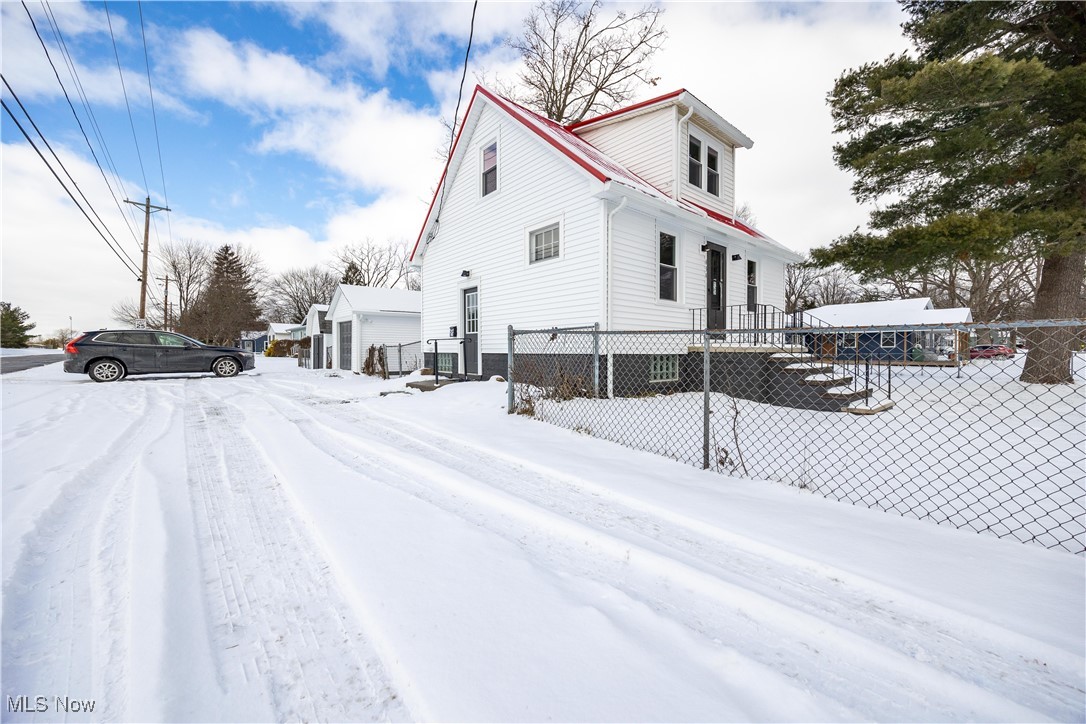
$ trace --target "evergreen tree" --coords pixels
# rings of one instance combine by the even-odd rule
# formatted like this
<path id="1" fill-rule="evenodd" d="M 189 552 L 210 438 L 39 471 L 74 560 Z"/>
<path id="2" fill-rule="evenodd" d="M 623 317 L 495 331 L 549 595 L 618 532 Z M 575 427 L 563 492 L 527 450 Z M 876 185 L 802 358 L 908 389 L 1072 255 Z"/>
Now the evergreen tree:
<path id="1" fill-rule="evenodd" d="M 242 331 L 257 329 L 262 325 L 254 281 L 236 251 L 228 245 L 222 245 L 214 256 L 208 282 L 191 307 L 182 318 L 180 326 L 181 331 L 213 344 L 235 345 Z"/>
<path id="2" fill-rule="evenodd" d="M 0 347 L 7 348 L 28 348 L 29 333 L 36 325 L 32 323 L 26 323 L 30 315 L 17 306 L 13 306 L 8 302 L 0 302 Z"/>
<path id="3" fill-rule="evenodd" d="M 860 201 L 881 203 L 869 220 L 870 232 L 854 232 L 811 254 L 820 266 L 838 263 L 865 276 L 884 276 L 902 272 L 922 274 L 933 266 L 971 260 L 1001 262 L 1024 247 L 1044 260 L 1033 311 L 1036 318 L 1067 318 L 1082 315 L 1082 291 L 1086 269 L 1086 6 L 1081 3 L 1045 2 L 925 2 L 910 0 L 903 3 L 909 18 L 903 27 L 919 53 L 898 55 L 844 73 L 829 96 L 836 131 L 849 137 L 833 149 L 838 166 L 857 174 L 852 193 Z M 1021 379 L 1030 382 L 1070 382 L 1071 337 L 1057 332 L 1035 341 Z"/>

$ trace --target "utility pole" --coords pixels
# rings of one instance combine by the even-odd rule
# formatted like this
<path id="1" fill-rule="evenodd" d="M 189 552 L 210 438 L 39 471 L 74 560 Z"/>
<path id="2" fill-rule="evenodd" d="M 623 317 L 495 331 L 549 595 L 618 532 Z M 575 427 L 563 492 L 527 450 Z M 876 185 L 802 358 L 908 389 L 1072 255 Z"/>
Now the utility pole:
<path id="1" fill-rule="evenodd" d="M 163 320 L 163 328 L 167 331 L 172 331 L 169 322 L 170 317 L 169 312 L 169 304 L 168 299 L 169 283 L 170 279 L 168 275 L 163 277 L 155 277 L 159 280 L 164 281 L 165 285 L 164 293 L 163 306 L 164 315 Z"/>
<path id="2" fill-rule="evenodd" d="M 142 204 L 126 199 L 125 202 L 136 206 L 142 206 L 145 211 L 145 227 L 144 240 L 142 254 L 142 271 L 140 279 L 141 284 L 140 305 L 140 320 L 146 320 L 147 269 L 148 265 L 149 237 L 149 224 L 152 211 L 171 211 L 166 207 L 154 206 L 150 204 L 149 195 Z"/>

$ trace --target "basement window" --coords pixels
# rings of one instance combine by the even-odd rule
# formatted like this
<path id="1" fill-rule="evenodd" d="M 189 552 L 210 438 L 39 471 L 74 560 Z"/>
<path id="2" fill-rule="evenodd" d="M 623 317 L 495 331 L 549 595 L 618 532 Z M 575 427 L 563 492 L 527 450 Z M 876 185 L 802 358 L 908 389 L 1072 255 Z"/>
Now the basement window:
<path id="1" fill-rule="evenodd" d="M 657 355 L 652 355 L 650 361 L 650 371 L 649 382 L 669 382 L 678 380 L 678 355 L 674 354 L 661 354 Z"/>
<path id="2" fill-rule="evenodd" d="M 454 367 L 456 363 L 456 353 L 438 353 L 437 358 L 437 370 L 439 374 L 445 374 L 450 375 L 454 374 Z"/>

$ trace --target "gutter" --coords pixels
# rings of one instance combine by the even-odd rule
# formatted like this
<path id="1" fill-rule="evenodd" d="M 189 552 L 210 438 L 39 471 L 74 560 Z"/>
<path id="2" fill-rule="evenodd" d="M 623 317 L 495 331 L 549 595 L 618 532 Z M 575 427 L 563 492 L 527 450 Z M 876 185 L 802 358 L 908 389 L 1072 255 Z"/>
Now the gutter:
<path id="1" fill-rule="evenodd" d="M 682 156 L 681 137 L 681 131 L 683 123 L 688 122 L 694 112 L 694 108 L 693 104 L 689 104 L 687 113 L 679 119 L 676 125 L 676 150 L 674 168 L 673 193 L 673 199 L 678 202 L 680 198 L 681 180 L 681 162 Z"/>
<path id="2" fill-rule="evenodd" d="M 607 225 L 606 256 L 605 321 L 605 329 L 609 332 L 612 328 L 612 298 L 613 252 L 613 219 L 616 214 L 627 206 L 629 197 L 623 196 L 617 206 L 608 212 Z"/>

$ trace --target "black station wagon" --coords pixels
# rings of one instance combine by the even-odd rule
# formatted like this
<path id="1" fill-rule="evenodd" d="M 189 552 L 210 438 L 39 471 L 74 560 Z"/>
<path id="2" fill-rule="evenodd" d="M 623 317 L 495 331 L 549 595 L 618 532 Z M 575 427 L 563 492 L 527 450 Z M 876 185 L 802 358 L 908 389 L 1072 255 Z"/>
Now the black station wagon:
<path id="1" fill-rule="evenodd" d="M 64 370 L 71 373 L 88 374 L 95 382 L 111 382 L 130 375 L 161 373 L 212 372 L 219 377 L 233 377 L 243 370 L 253 369 L 255 365 L 254 355 L 237 348 L 210 346 L 176 333 L 148 330 L 102 330 L 95 332 L 87 332 L 69 342 L 65 348 Z"/>

